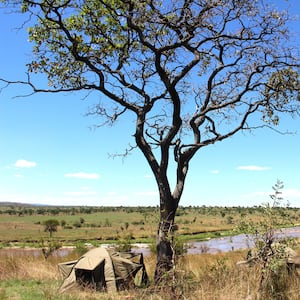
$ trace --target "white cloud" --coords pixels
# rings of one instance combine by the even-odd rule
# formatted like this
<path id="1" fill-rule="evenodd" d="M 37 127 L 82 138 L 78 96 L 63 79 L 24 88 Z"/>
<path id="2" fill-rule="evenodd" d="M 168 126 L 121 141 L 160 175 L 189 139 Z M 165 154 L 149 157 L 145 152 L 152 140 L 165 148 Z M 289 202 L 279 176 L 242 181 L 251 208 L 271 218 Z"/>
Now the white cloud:
<path id="1" fill-rule="evenodd" d="M 37 165 L 37 163 L 35 162 L 29 161 L 22 159 L 20 159 L 16 161 L 14 165 L 15 167 L 20 168 L 29 168 L 36 167 Z"/>
<path id="2" fill-rule="evenodd" d="M 153 175 L 151 174 L 146 174 L 145 173 L 144 178 L 153 178 Z"/>
<path id="3" fill-rule="evenodd" d="M 262 171 L 269 170 L 272 168 L 263 166 L 250 165 L 246 165 L 248 166 L 238 166 L 237 169 L 238 170 L 256 171 Z"/>
<path id="4" fill-rule="evenodd" d="M 88 173 L 82 172 L 78 172 L 76 173 L 69 173 L 64 175 L 64 177 L 71 178 L 90 179 L 99 179 L 100 177 L 100 175 L 95 173 Z"/>
<path id="5" fill-rule="evenodd" d="M 210 173 L 213 174 L 219 174 L 221 172 L 218 170 L 211 170 Z"/>
<path id="6" fill-rule="evenodd" d="M 294 189 L 287 189 L 282 191 L 282 196 L 286 199 L 288 199 L 288 197 L 293 197 L 300 198 L 300 190 Z"/>

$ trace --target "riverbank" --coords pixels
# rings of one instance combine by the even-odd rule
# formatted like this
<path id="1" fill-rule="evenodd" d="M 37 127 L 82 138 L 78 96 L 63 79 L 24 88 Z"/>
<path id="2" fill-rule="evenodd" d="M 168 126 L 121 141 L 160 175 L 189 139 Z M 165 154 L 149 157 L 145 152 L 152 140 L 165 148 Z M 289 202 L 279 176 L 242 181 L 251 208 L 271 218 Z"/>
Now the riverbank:
<path id="1" fill-rule="evenodd" d="M 246 249 L 254 247 L 253 240 L 251 236 L 247 234 L 239 234 L 235 235 L 220 236 L 216 238 L 207 238 L 201 241 L 190 241 L 184 244 L 187 254 L 203 254 L 207 253 L 212 254 Z M 44 255 L 41 247 L 17 246 L 10 247 L 6 247 L 0 248 L 0 256 L 8 255 L 13 256 L 32 256 L 36 257 Z M 59 247 L 50 254 L 56 257 L 65 257 L 77 249 L 79 253 L 84 252 L 90 248 L 96 246 L 109 247 L 113 247 L 116 245 L 112 243 L 102 243 L 98 244 L 94 243 L 84 243 L 80 245 L 80 247 L 73 245 L 67 245 Z M 300 239 L 300 226 L 297 226 L 283 229 L 277 231 L 278 238 L 286 237 L 291 238 Z M 132 251 L 143 254 L 148 257 L 151 253 L 151 243 L 131 243 Z"/>
<path id="2" fill-rule="evenodd" d="M 86 207 L 30 207 L 14 207 L 0 208 L 0 248 L 16 246 L 27 247 L 41 247 L 50 240 L 60 245 L 69 246 L 90 243 L 96 246 L 100 244 L 115 244 L 125 240 L 134 243 L 155 243 L 158 222 L 158 214 L 157 207 L 96 207 L 87 209 Z M 265 216 L 263 208 L 259 207 L 179 207 L 176 214 L 176 225 L 178 229 L 176 234 L 180 242 L 184 243 L 205 241 L 214 238 L 225 237 L 233 234 L 232 232 L 241 222 L 258 224 L 264 220 Z M 281 208 L 275 211 L 279 216 L 285 216 L 282 226 L 291 226 L 296 223 L 300 224 L 300 208 Z M 51 240 L 49 237 L 50 233 L 45 230 L 44 222 L 50 219 L 55 219 L 59 224 L 51 234 Z"/>

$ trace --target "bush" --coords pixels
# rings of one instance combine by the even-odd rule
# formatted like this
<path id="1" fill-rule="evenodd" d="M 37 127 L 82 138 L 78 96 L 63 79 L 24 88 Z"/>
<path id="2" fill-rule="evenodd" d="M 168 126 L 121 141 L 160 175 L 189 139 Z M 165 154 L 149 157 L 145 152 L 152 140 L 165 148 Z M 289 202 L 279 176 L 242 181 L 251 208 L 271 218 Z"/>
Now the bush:
<path id="1" fill-rule="evenodd" d="M 241 222 L 240 227 L 244 232 L 251 233 L 252 235 L 255 247 L 254 250 L 255 255 L 252 255 L 259 267 L 260 268 L 259 299 L 288 299 L 287 293 L 288 291 L 288 282 L 287 277 L 288 273 L 286 261 L 287 257 L 287 249 L 290 245 L 290 240 L 281 238 L 278 238 L 278 232 L 280 232 L 280 228 L 286 223 L 285 215 L 281 214 L 278 208 L 282 205 L 283 199 L 281 196 L 283 187 L 283 181 L 277 180 L 276 184 L 272 187 L 274 192 L 270 197 L 273 202 L 264 204 L 261 208 L 263 218 L 259 223 L 249 222 Z"/>
<path id="2" fill-rule="evenodd" d="M 62 246 L 61 243 L 60 243 L 56 241 L 45 242 L 44 240 L 41 240 L 42 252 L 43 255 L 45 259 L 46 259 L 53 254 L 54 251 L 59 249 Z"/>
<path id="3" fill-rule="evenodd" d="M 81 222 L 77 220 L 77 221 L 74 222 L 73 225 L 75 228 L 79 228 L 83 225 L 82 224 Z"/>
<path id="4" fill-rule="evenodd" d="M 76 243 L 75 248 L 76 246 L 75 250 L 76 254 L 80 256 L 81 256 L 87 252 L 88 251 L 88 247 L 85 244 L 81 243 Z"/>
<path id="5" fill-rule="evenodd" d="M 142 220 L 138 221 L 132 221 L 131 224 L 134 225 L 145 225 L 145 222 Z"/>
<path id="6" fill-rule="evenodd" d="M 106 218 L 104 223 L 104 227 L 111 227 L 112 225 L 112 223 L 108 220 L 110 219 Z"/>
<path id="7" fill-rule="evenodd" d="M 172 246 L 174 250 L 176 256 L 180 256 L 187 253 L 188 245 L 185 244 L 183 240 L 179 239 L 177 236 L 175 236 L 172 243 Z M 153 240 L 149 247 L 151 252 L 155 254 L 157 253 L 156 244 L 156 240 Z"/>
<path id="8" fill-rule="evenodd" d="M 115 247 L 117 251 L 122 252 L 130 252 L 132 247 L 131 242 L 132 238 L 133 238 L 131 234 L 128 234 L 122 238 L 118 240 Z"/>
<path id="9" fill-rule="evenodd" d="M 63 227 L 65 228 L 63 229 L 73 229 L 73 226 L 69 225 L 67 225 Z"/>

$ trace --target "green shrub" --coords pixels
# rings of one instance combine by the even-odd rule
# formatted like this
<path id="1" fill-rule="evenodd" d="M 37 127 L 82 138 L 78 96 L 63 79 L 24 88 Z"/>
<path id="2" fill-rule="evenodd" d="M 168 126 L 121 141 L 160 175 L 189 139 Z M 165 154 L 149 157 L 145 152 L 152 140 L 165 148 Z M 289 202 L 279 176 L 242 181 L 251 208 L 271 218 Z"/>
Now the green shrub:
<path id="1" fill-rule="evenodd" d="M 120 252 L 130 252 L 132 247 L 131 243 L 132 239 L 133 236 L 131 234 L 127 234 L 122 238 L 117 241 L 116 246 L 116 250 Z"/>
<path id="2" fill-rule="evenodd" d="M 258 290 L 259 299 L 274 299 L 281 300 L 288 299 L 288 273 L 286 261 L 287 249 L 290 245 L 290 240 L 288 239 L 278 238 L 278 233 L 282 227 L 286 224 L 286 215 L 281 213 L 279 209 L 283 203 L 283 199 L 281 196 L 284 185 L 282 181 L 278 180 L 273 187 L 274 193 L 270 195 L 271 203 L 264 204 L 261 208 L 263 218 L 260 222 L 256 223 L 252 221 L 246 222 L 241 222 L 239 227 L 242 231 L 253 234 L 251 236 L 254 242 L 254 251 L 255 255 L 253 255 L 254 261 L 259 265 L 260 271 L 259 292 Z"/>
<path id="3" fill-rule="evenodd" d="M 73 225 L 75 228 L 79 228 L 83 225 L 82 224 L 81 222 L 77 220 L 77 221 L 74 222 Z"/>
<path id="4" fill-rule="evenodd" d="M 77 255 L 81 256 L 87 252 L 88 250 L 88 248 L 85 243 L 81 243 L 79 242 L 77 243 L 76 243 L 75 247 L 75 251 Z"/>

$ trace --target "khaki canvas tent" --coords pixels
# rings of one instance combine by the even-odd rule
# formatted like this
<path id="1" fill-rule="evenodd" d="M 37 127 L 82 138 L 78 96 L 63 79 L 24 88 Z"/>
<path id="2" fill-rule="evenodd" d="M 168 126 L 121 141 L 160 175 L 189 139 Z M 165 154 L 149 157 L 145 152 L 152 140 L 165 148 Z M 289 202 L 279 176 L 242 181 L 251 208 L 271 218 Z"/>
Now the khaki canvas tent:
<path id="1" fill-rule="evenodd" d="M 138 254 L 128 253 L 120 253 L 110 249 L 99 247 L 91 250 L 86 253 L 77 260 L 58 264 L 58 267 L 64 279 L 63 284 L 58 291 L 63 292 L 74 286 L 78 286 L 91 288 L 95 290 L 112 292 L 128 288 L 133 285 L 138 285 L 147 284 L 148 278 L 143 261 L 143 257 L 142 253 Z M 135 282 L 137 275 L 140 270 L 139 283 Z"/>

